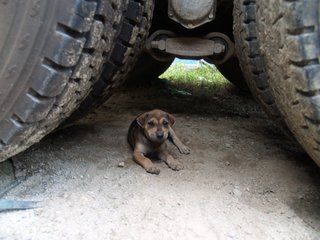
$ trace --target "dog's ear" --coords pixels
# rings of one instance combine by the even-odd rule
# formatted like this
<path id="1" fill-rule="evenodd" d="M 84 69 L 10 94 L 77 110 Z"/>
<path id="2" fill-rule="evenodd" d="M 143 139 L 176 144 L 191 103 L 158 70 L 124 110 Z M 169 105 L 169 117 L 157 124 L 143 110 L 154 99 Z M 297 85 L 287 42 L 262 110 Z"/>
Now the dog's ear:
<path id="1" fill-rule="evenodd" d="M 138 116 L 136 120 L 139 126 L 143 127 L 148 116 L 148 113 L 144 113 L 142 114 L 139 116 Z"/>
<path id="2" fill-rule="evenodd" d="M 169 122 L 171 126 L 174 125 L 175 121 L 175 119 L 171 114 L 167 113 L 167 115 Z"/>

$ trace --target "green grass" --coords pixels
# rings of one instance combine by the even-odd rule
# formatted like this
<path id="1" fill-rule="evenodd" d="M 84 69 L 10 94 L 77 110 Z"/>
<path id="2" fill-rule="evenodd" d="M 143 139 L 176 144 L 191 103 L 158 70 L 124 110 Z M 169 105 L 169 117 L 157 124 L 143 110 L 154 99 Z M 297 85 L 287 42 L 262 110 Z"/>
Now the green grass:
<path id="1" fill-rule="evenodd" d="M 200 62 L 200 66 L 196 68 L 189 68 L 184 64 L 178 63 L 171 65 L 169 69 L 159 77 L 161 78 L 169 80 L 169 83 L 176 87 L 192 92 L 197 91 L 213 92 L 222 89 L 226 87 L 230 84 L 216 68 L 206 63 Z"/>

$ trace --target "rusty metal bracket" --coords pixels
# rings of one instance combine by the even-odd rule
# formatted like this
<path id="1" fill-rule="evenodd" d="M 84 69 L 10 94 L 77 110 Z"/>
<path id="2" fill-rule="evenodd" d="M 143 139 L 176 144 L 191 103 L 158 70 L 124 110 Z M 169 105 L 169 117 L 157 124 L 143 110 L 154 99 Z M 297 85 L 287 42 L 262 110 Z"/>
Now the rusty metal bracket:
<path id="1" fill-rule="evenodd" d="M 207 59 L 212 62 L 216 64 L 220 64 L 224 62 L 231 57 L 234 53 L 234 45 L 228 37 L 222 33 L 218 33 L 214 32 L 209 34 L 202 38 L 190 37 L 183 37 L 177 36 L 172 32 L 164 30 L 159 30 L 152 34 L 147 41 L 146 45 L 146 49 L 153 57 L 159 61 L 168 61 L 175 57 L 196 59 L 203 58 Z"/>
<path id="2" fill-rule="evenodd" d="M 172 55 L 163 50 L 160 49 L 156 47 L 152 47 L 152 45 L 155 45 L 151 43 L 154 41 L 158 41 L 165 40 L 169 38 L 176 37 L 176 36 L 173 32 L 166 30 L 159 30 L 155 32 L 147 39 L 146 44 L 146 48 L 145 50 L 150 53 L 151 56 L 155 59 L 159 61 L 167 62 L 172 60 L 174 59 L 174 55 Z"/>
<path id="3" fill-rule="evenodd" d="M 205 38 L 217 42 L 215 43 L 219 43 L 225 47 L 223 54 L 213 55 L 209 57 L 205 58 L 205 60 L 216 65 L 217 65 L 221 64 L 225 62 L 229 59 L 235 56 L 235 48 L 234 44 L 227 35 L 224 34 L 219 32 L 213 32 L 206 35 Z"/>
<path id="4" fill-rule="evenodd" d="M 215 42 L 207 39 L 193 38 L 178 37 L 176 38 L 170 38 L 162 40 L 156 41 L 152 41 L 151 44 L 152 48 L 155 48 L 170 54 L 177 56 L 189 57 L 210 56 L 214 54 L 214 49 L 216 48 L 215 43 Z"/>

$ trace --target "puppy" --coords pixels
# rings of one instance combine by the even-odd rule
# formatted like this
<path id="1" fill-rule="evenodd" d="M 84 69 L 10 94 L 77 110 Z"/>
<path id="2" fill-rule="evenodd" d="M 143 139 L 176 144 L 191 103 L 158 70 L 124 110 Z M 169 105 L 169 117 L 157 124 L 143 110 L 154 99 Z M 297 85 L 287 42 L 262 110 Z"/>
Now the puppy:
<path id="1" fill-rule="evenodd" d="M 172 169 L 177 171 L 183 169 L 182 163 L 172 157 L 167 151 L 166 140 L 169 138 L 182 154 L 190 154 L 190 149 L 182 143 L 173 130 L 171 126 L 175 123 L 175 119 L 172 115 L 161 110 L 156 109 L 139 115 L 131 124 L 128 133 L 128 142 L 134 151 L 133 156 L 134 160 L 144 168 L 148 173 L 159 174 L 160 170 L 152 162 L 148 157 L 154 157 L 163 160 Z"/>

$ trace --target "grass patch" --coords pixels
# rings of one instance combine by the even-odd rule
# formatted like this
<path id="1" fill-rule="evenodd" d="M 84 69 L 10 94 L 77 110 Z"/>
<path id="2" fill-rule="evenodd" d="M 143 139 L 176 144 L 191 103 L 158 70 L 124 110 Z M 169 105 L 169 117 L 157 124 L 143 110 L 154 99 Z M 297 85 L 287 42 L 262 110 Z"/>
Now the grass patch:
<path id="1" fill-rule="evenodd" d="M 176 63 L 170 66 L 168 70 L 159 77 L 161 78 L 169 80 L 170 84 L 177 88 L 192 92 L 198 91 L 211 93 L 225 88 L 230 85 L 229 81 L 225 79 L 221 73 L 217 69 L 211 65 L 200 61 L 200 66 L 191 68 L 186 65 L 182 63 Z"/>

